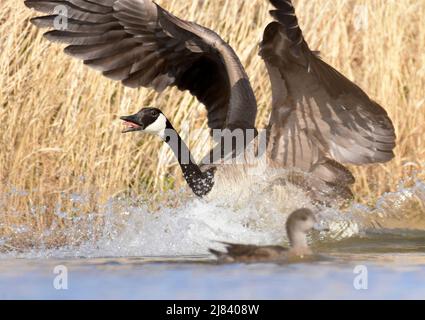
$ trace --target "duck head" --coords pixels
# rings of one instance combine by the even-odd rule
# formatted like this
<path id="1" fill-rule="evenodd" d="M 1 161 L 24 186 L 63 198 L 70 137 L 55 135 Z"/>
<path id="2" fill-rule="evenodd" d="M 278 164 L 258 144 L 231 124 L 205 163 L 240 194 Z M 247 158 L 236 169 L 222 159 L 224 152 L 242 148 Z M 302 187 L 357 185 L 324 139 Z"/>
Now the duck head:
<path id="1" fill-rule="evenodd" d="M 286 229 L 288 238 L 290 242 L 292 248 L 297 249 L 308 249 L 307 234 L 314 229 L 320 231 L 327 231 L 327 229 L 319 224 L 317 219 L 314 213 L 309 209 L 303 209 L 297 210 L 290 215 L 286 223 Z"/>

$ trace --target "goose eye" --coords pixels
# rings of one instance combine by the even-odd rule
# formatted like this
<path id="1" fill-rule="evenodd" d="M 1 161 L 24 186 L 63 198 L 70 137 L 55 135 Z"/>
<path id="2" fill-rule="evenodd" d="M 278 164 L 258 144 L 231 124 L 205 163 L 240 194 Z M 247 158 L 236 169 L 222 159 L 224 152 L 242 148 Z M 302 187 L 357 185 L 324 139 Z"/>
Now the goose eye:
<path id="1" fill-rule="evenodd" d="M 158 114 L 159 113 L 155 110 L 152 110 L 151 114 L 153 115 L 151 116 L 157 116 Z"/>

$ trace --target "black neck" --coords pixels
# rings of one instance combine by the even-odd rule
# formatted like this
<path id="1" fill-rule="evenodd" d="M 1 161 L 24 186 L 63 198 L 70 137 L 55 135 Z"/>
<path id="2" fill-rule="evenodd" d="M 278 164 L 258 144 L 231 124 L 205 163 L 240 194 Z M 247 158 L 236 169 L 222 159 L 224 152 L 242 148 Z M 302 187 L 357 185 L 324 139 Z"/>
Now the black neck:
<path id="1" fill-rule="evenodd" d="M 210 192 L 214 185 L 214 172 L 211 170 L 203 173 L 194 160 L 192 155 L 188 147 L 168 120 L 164 139 L 173 151 L 181 167 L 185 179 L 192 190 L 197 196 L 201 197 L 205 196 Z"/>

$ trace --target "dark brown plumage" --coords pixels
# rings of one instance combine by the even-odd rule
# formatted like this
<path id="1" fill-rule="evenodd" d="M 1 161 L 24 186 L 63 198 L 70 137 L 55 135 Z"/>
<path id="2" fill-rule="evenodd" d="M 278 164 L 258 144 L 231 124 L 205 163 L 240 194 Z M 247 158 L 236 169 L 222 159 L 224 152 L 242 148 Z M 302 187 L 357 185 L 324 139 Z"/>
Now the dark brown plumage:
<path id="1" fill-rule="evenodd" d="M 288 253 L 288 249 L 280 246 L 261 246 L 238 244 L 226 243 L 222 243 L 224 244 L 227 252 L 222 252 L 217 250 L 209 249 L 210 253 L 217 257 L 220 262 L 225 263 L 231 263 L 238 262 L 247 263 L 270 262 L 280 262 L 287 257 Z"/>
<path id="2" fill-rule="evenodd" d="M 370 98 L 357 86 L 313 53 L 304 39 L 291 1 L 279 0 L 270 0 L 277 9 L 270 12 L 276 21 L 269 24 L 265 31 L 260 53 L 267 65 L 273 89 L 273 107 L 268 138 L 268 155 L 276 164 L 288 167 L 296 167 L 306 171 L 311 171 L 329 183 L 353 184 L 353 176 L 338 162 L 356 165 L 389 161 L 394 157 L 395 137 L 394 127 L 385 110 Z"/>
<path id="3" fill-rule="evenodd" d="M 286 224 L 286 232 L 290 244 L 290 248 L 286 248 L 281 246 L 261 246 L 240 244 L 222 243 L 225 247 L 225 252 L 210 249 L 210 252 L 218 258 L 219 262 L 228 263 L 247 263 L 270 262 L 287 262 L 292 260 L 314 255 L 308 246 L 307 235 L 311 230 L 315 229 L 326 230 L 318 228 L 316 218 L 313 212 L 307 208 L 302 208 L 291 213 L 288 218 Z"/>
<path id="4" fill-rule="evenodd" d="M 233 49 L 214 32 L 197 24 L 179 19 L 149 0 L 25 0 L 26 6 L 51 15 L 32 19 L 35 26 L 55 28 L 56 18 L 63 18 L 54 13 L 56 6 L 60 5 L 67 9 L 66 17 L 68 22 L 64 30 L 53 30 L 46 33 L 46 39 L 70 44 L 64 51 L 69 55 L 84 60 L 85 64 L 102 72 L 106 77 L 117 80 L 130 87 L 150 87 L 160 92 L 168 87 L 176 86 L 181 90 L 188 90 L 206 106 L 210 129 L 253 129 L 257 112 L 256 100 L 245 71 Z M 268 157 L 274 165 L 301 169 L 346 192 L 346 187 L 355 182 L 352 175 L 340 162 L 357 165 L 388 161 L 394 157 L 395 135 L 392 123 L 384 109 L 371 99 L 357 86 L 319 58 L 308 46 L 300 29 L 293 5 L 290 0 L 269 0 L 275 8 L 271 13 L 275 20 L 267 26 L 260 48 L 260 53 L 267 65 L 273 89 L 273 109 L 268 131 Z"/>
<path id="5" fill-rule="evenodd" d="M 209 126 L 213 129 L 233 128 L 254 129 L 257 108 L 255 97 L 245 72 L 238 58 L 231 47 L 212 31 L 194 23 L 183 21 L 169 13 L 150 0 L 28 0 L 24 2 L 28 7 L 53 15 L 31 19 L 35 26 L 55 28 L 55 20 L 59 16 L 53 12 L 58 5 L 67 9 L 67 25 L 64 30 L 54 30 L 44 34 L 48 40 L 69 44 L 65 49 L 66 53 L 76 58 L 82 59 L 86 65 L 102 72 L 104 76 L 121 82 L 127 87 L 150 87 L 160 92 L 171 86 L 176 86 L 181 90 L 188 90 L 204 104 L 208 111 Z"/>

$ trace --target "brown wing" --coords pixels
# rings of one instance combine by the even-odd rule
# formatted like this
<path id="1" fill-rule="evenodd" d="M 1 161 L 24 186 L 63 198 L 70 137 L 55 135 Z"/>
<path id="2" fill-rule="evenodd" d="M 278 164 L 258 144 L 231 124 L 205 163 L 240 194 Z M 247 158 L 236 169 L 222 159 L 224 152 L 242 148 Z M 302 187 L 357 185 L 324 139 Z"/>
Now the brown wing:
<path id="1" fill-rule="evenodd" d="M 37 26 L 55 29 L 45 34 L 47 40 L 63 42 L 70 45 L 64 50 L 68 55 L 84 60 L 85 64 L 102 72 L 106 77 L 121 81 L 127 87 L 151 87 L 160 92 L 169 86 L 176 86 L 181 90 L 188 90 L 207 107 L 209 126 L 214 129 L 231 128 L 254 128 L 256 109 L 255 98 L 253 103 L 245 104 L 237 99 L 234 87 L 239 79 L 247 89 L 252 91 L 242 66 L 233 50 L 215 33 L 194 23 L 183 21 L 172 15 L 150 0 L 28 0 L 24 3 L 29 7 L 51 15 L 36 18 L 31 21 Z"/>
<path id="2" fill-rule="evenodd" d="M 214 250 L 210 250 L 211 254 L 212 253 L 220 259 L 225 261 L 244 262 L 274 261 L 276 261 L 283 258 L 283 255 L 288 251 L 286 248 L 279 246 L 260 246 L 237 244 L 227 243 L 223 243 L 226 247 L 226 252 L 221 252 Z"/>
<path id="3" fill-rule="evenodd" d="M 394 157 L 395 133 L 393 125 L 385 110 L 370 98 L 357 86 L 322 60 L 310 50 L 300 29 L 293 5 L 290 0 L 270 0 L 277 10 L 270 11 L 275 20 L 267 26 L 261 46 L 261 55 L 266 63 L 272 83 L 273 95 L 273 109 L 269 129 L 268 151 L 270 157 L 275 163 L 287 167 L 296 167 L 306 171 L 312 171 L 327 181 L 353 183 L 352 175 L 336 161 L 355 165 L 389 161 Z"/>

